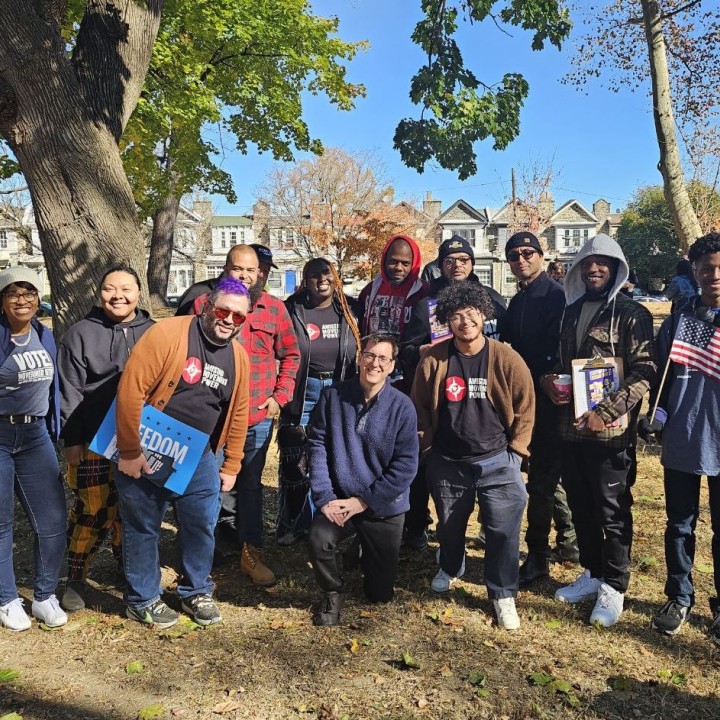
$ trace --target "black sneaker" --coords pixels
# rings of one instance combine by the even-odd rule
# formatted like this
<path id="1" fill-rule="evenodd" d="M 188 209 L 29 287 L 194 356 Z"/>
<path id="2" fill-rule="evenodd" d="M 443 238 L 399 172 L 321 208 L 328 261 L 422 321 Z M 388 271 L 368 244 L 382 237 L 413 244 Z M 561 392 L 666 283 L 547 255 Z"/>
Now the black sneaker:
<path id="1" fill-rule="evenodd" d="M 189 614 L 198 625 L 204 626 L 208 626 L 222 621 L 222 616 L 211 596 L 202 594 L 182 599 L 181 607 L 184 611 Z"/>
<path id="2" fill-rule="evenodd" d="M 651 628 L 659 633 L 671 636 L 676 635 L 688 618 L 690 611 L 689 607 L 680 605 L 675 601 L 671 600 L 664 604 L 654 616 L 651 622 Z"/>
<path id="3" fill-rule="evenodd" d="M 720 603 L 717 598 L 710 598 L 710 605 L 713 616 L 713 620 L 708 628 L 708 632 L 712 640 L 720 647 Z"/>
<path id="4" fill-rule="evenodd" d="M 167 628 L 176 624 L 179 619 L 179 615 L 160 600 L 149 606 L 141 609 L 128 605 L 126 608 L 126 614 L 128 618 L 135 620 L 143 624 L 161 629 Z"/>
<path id="5" fill-rule="evenodd" d="M 408 529 L 406 533 L 404 543 L 406 547 L 412 550 L 420 551 L 426 548 L 428 544 L 428 534 L 426 528 L 422 528 L 419 530 L 412 530 Z"/>

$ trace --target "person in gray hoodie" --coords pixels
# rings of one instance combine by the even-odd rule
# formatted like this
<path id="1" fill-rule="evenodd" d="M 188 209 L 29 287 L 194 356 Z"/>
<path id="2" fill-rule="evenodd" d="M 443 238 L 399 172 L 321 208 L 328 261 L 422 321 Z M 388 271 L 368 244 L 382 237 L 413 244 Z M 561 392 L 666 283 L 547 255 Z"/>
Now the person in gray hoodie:
<path id="1" fill-rule="evenodd" d="M 631 488 L 635 475 L 636 422 L 642 399 L 655 379 L 657 370 L 652 317 L 647 309 L 620 292 L 629 275 L 628 264 L 619 244 L 607 235 L 598 234 L 581 248 L 565 278 L 564 289 L 567 304 L 561 321 L 559 360 L 553 372 L 541 376 L 540 387 L 559 408 L 559 432 L 561 444 L 561 472 L 576 529 L 581 564 L 585 569 L 575 582 L 556 591 L 555 598 L 563 602 L 577 603 L 592 599 L 596 601 L 589 623 L 609 627 L 619 620 L 630 576 L 630 554 L 633 534 Z M 617 389 L 611 390 L 593 407 L 576 418 L 571 400 L 558 390 L 553 383 L 559 373 L 571 373 L 571 362 L 576 359 L 598 358 L 621 358 L 624 373 Z"/>
<path id="2" fill-rule="evenodd" d="M 61 393 L 61 437 L 64 441 L 68 483 L 74 496 L 69 518 L 68 537 L 68 583 L 60 604 L 68 611 L 77 611 L 85 607 L 85 581 L 93 559 L 109 529 L 113 530 L 112 549 L 120 568 L 121 544 L 120 520 L 117 511 L 118 497 L 110 461 L 88 450 L 88 445 L 93 438 L 115 398 L 120 377 L 131 350 L 139 339 L 154 323 L 147 312 L 137 307 L 140 290 L 139 278 L 132 268 L 123 264 L 110 268 L 102 278 L 99 291 L 99 306 L 93 307 L 87 316 L 67 330 L 58 351 L 58 365 Z"/>

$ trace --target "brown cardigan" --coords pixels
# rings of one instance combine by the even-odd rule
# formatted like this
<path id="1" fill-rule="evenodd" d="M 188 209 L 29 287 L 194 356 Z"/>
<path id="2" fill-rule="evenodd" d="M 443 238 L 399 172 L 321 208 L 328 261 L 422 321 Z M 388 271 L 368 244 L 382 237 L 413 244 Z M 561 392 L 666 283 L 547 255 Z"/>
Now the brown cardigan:
<path id="1" fill-rule="evenodd" d="M 182 316 L 162 320 L 148 330 L 135 345 L 127 362 L 118 387 L 116 417 L 117 443 L 121 458 L 135 460 L 141 453 L 139 430 L 143 404 L 147 403 L 162 411 L 172 395 L 180 380 L 188 354 L 188 335 L 193 316 Z M 228 411 L 217 447 L 224 447 L 224 462 L 220 472 L 235 476 L 240 470 L 247 430 L 248 408 L 248 385 L 249 371 L 247 353 L 238 342 L 232 341 L 235 365 L 234 383 Z"/>
<path id="2" fill-rule="evenodd" d="M 509 449 L 524 457 L 529 457 L 529 449 L 535 414 L 535 397 L 532 377 L 526 364 L 519 354 L 503 343 L 488 338 L 488 376 L 487 395 L 507 431 Z M 421 453 L 427 451 L 432 445 L 438 426 L 441 405 L 445 400 L 445 379 L 447 374 L 449 346 L 450 340 L 430 347 L 424 351 L 417 369 L 411 393 L 417 411 Z"/>

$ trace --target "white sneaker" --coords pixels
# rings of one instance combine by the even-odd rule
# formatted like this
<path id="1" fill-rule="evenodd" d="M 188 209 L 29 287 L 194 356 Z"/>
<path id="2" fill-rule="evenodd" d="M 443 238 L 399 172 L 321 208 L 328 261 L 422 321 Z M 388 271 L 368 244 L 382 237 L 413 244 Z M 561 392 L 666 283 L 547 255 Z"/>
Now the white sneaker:
<path id="1" fill-rule="evenodd" d="M 465 572 L 465 558 L 463 557 L 462 565 L 456 576 L 452 576 L 448 574 L 441 568 L 431 582 L 431 590 L 437 593 L 443 593 L 448 592 L 455 581 L 463 576 Z"/>
<path id="2" fill-rule="evenodd" d="M 30 629 L 31 625 L 31 621 L 24 609 L 22 599 L 18 597 L 4 605 L 0 606 L 0 624 L 10 630 L 15 631 L 22 631 Z"/>
<path id="3" fill-rule="evenodd" d="M 597 624 L 605 628 L 613 626 L 618 620 L 623 610 L 624 594 L 616 590 L 605 583 L 602 583 L 598 592 L 597 600 L 589 620 L 591 625 Z"/>
<path id="4" fill-rule="evenodd" d="M 510 597 L 493 600 L 493 604 L 499 627 L 509 631 L 520 629 L 520 619 L 517 613 L 514 598 Z"/>
<path id="5" fill-rule="evenodd" d="M 66 614 L 62 609 L 56 595 L 52 595 L 44 601 L 33 601 L 32 606 L 32 615 L 41 622 L 50 627 L 58 627 L 66 624 L 68 619 Z"/>
<path id="6" fill-rule="evenodd" d="M 603 581 L 601 578 L 591 578 L 589 570 L 584 570 L 573 583 L 558 589 L 555 594 L 555 599 L 561 602 L 572 603 L 572 604 L 579 603 L 596 598 L 600 587 Z"/>

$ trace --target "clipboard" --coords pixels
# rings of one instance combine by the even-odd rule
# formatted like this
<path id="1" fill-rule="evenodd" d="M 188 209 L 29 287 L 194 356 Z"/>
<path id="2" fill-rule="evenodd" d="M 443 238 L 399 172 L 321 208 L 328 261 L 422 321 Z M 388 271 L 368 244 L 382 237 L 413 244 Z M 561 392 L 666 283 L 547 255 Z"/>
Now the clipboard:
<path id="1" fill-rule="evenodd" d="M 575 418 L 579 417 L 588 410 L 592 410 L 603 400 L 611 394 L 619 389 L 624 377 L 623 360 L 618 357 L 594 357 L 596 358 L 572 360 L 571 365 Z M 607 428 L 628 428 L 628 415 L 624 414 L 611 423 Z"/>

